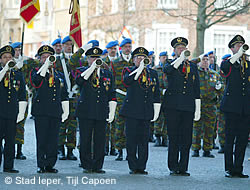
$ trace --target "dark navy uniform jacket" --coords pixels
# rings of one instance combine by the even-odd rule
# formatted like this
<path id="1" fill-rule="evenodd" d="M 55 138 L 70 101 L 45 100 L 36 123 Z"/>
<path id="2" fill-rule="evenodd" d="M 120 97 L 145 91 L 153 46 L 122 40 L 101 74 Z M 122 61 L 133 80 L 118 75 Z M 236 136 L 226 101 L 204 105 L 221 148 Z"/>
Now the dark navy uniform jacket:
<path id="1" fill-rule="evenodd" d="M 172 109 L 176 110 L 194 112 L 195 110 L 195 99 L 200 99 L 200 85 L 199 76 L 198 72 L 197 65 L 189 61 L 190 65 L 190 73 L 189 73 L 187 78 L 185 77 L 186 75 L 182 72 L 183 68 L 183 64 L 180 65 L 178 69 L 176 69 L 170 64 L 166 64 L 163 71 L 167 74 L 168 87 L 165 93 L 163 103 L 163 110 L 168 109 Z"/>
<path id="2" fill-rule="evenodd" d="M 26 94 L 25 83 L 24 78 L 21 72 L 13 70 L 11 70 L 10 73 L 10 82 L 8 87 L 4 87 L 4 81 L 6 77 L 7 73 L 0 83 L 0 106 L 1 104 L 0 113 L 0 117 L 7 119 L 11 119 L 16 120 L 19 110 L 19 106 L 18 102 L 21 101 L 27 101 L 26 98 Z M 2 70 L 2 67 L 0 67 L 0 70 Z"/>
<path id="3" fill-rule="evenodd" d="M 226 87 L 225 89 L 223 98 L 221 102 L 221 107 L 220 107 L 223 112 L 229 112 L 233 113 L 250 115 L 250 63 L 248 60 L 248 68 L 246 69 L 244 74 L 241 73 L 241 67 L 239 63 L 237 62 L 233 64 L 231 64 L 229 60 L 228 60 L 221 62 L 221 69 L 224 75 L 227 76 L 226 81 Z"/>
<path id="4" fill-rule="evenodd" d="M 148 68 L 146 70 L 147 74 L 148 86 L 144 85 L 146 84 L 142 82 L 142 73 L 139 77 L 138 80 L 134 80 L 134 78 L 135 74 L 130 76 L 128 75 L 138 67 L 134 66 L 132 67 L 124 68 L 123 73 L 123 80 L 124 84 L 127 88 L 127 94 L 123 103 L 123 105 L 120 111 L 120 115 L 126 117 L 127 117 L 144 120 L 149 120 L 153 119 L 154 113 L 153 103 L 160 103 L 160 94 L 158 76 L 156 71 L 152 69 Z"/>
<path id="5" fill-rule="evenodd" d="M 109 110 L 109 101 L 116 101 L 116 95 L 114 89 L 114 85 L 112 73 L 109 71 L 101 68 L 100 75 L 99 83 L 98 84 L 96 80 L 94 80 L 93 74 L 90 76 L 88 80 L 85 80 L 82 76 L 81 78 L 81 73 L 90 67 L 82 67 L 77 69 L 76 84 L 81 87 L 80 88 L 81 94 L 78 103 L 76 111 L 76 117 L 80 118 L 98 120 L 105 120 L 108 118 Z"/>
<path id="6" fill-rule="evenodd" d="M 31 112 L 33 116 L 46 116 L 50 117 L 61 118 L 62 112 L 62 107 L 61 102 L 63 101 L 67 101 L 68 99 L 68 95 L 67 88 L 63 73 L 58 72 L 54 70 L 54 84 L 51 88 L 49 85 L 49 73 L 46 73 L 45 77 L 40 76 L 40 74 L 37 74 L 38 69 L 33 69 L 31 72 L 30 77 L 30 81 L 32 85 L 32 86 L 36 88 L 36 92 L 34 98 L 32 106 L 32 110 Z"/>

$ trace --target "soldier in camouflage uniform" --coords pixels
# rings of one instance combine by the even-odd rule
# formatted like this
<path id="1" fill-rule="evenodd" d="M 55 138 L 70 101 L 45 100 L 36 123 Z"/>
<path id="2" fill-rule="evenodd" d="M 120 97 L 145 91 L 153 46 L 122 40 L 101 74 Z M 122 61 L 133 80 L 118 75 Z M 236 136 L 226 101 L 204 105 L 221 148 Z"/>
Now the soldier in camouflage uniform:
<path id="1" fill-rule="evenodd" d="M 216 108 L 215 104 L 217 103 L 218 99 L 218 95 L 220 95 L 223 90 L 221 81 L 220 76 L 217 72 L 209 68 L 208 61 L 208 54 L 204 55 L 200 64 L 199 65 L 198 71 L 200 79 L 200 85 L 201 107 L 201 117 L 199 121 L 194 121 L 193 134 L 192 143 L 193 157 L 199 157 L 199 151 L 201 148 L 201 137 L 203 140 L 203 156 L 206 157 L 214 158 L 214 155 L 210 154 L 213 147 L 213 137 L 214 129 L 216 118 Z"/>
<path id="2" fill-rule="evenodd" d="M 154 123 L 154 132 L 156 139 L 154 147 L 165 146 L 166 148 L 167 144 L 167 130 L 166 121 L 164 117 L 164 116 L 162 109 L 159 117 Z M 155 69 L 157 71 L 159 80 L 159 84 L 161 95 L 161 103 L 163 100 L 164 94 L 167 87 L 167 80 L 166 75 L 163 71 L 163 68 L 167 62 L 167 52 L 161 52 L 159 55 L 159 57 L 160 61 L 158 65 L 152 68 Z"/>
<path id="3" fill-rule="evenodd" d="M 15 62 L 20 63 L 22 64 L 18 66 L 18 68 L 23 74 L 25 80 L 26 86 L 26 91 L 29 93 L 26 93 L 27 97 L 26 96 L 27 99 L 32 97 L 32 91 L 34 90 L 31 86 L 29 82 L 29 73 L 39 62 L 40 61 L 35 62 L 33 59 L 25 57 L 21 57 L 21 49 L 22 43 L 20 42 L 16 42 L 11 44 L 15 51 L 15 55 L 14 58 Z M 24 143 L 24 126 L 28 113 L 28 109 L 26 109 L 25 116 L 24 120 L 23 120 L 17 124 L 16 129 L 15 145 L 16 144 L 17 144 L 17 148 L 16 159 L 25 160 L 26 160 L 26 156 L 22 153 L 22 146 Z"/>
<path id="4" fill-rule="evenodd" d="M 118 154 L 116 153 L 115 148 L 115 138 L 114 140 L 115 129 L 114 124 L 115 126 L 114 120 L 112 123 L 108 124 L 107 125 L 106 136 L 106 140 L 105 145 L 106 143 L 105 151 L 105 155 L 107 155 L 109 154 L 114 156 Z M 117 41 L 110 41 L 106 46 L 108 54 L 107 56 L 103 58 L 103 61 L 108 65 L 108 69 L 111 70 L 111 64 L 116 58 L 117 60 L 117 46 L 119 45 Z M 109 150 L 109 140 L 110 142 L 110 153 Z"/>
<path id="5" fill-rule="evenodd" d="M 121 55 L 115 60 L 111 63 L 111 67 L 113 74 L 115 82 L 116 95 L 117 101 L 117 105 L 115 119 L 115 146 L 118 151 L 118 155 L 116 159 L 118 161 L 124 160 L 123 159 L 123 150 L 126 146 L 126 142 L 125 133 L 124 128 L 125 130 L 125 123 L 124 118 L 122 118 L 119 114 L 119 112 L 121 108 L 126 95 L 126 88 L 123 83 L 122 78 L 122 72 L 124 67 L 134 66 L 131 58 L 132 40 L 128 38 L 126 38 L 121 42 L 120 46 L 122 50 Z"/>

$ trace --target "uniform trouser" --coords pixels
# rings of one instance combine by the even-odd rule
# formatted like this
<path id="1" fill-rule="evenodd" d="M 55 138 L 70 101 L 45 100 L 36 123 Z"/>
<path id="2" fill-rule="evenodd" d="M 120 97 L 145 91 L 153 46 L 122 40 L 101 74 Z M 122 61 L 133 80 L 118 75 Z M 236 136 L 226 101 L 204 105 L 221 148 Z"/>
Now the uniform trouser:
<path id="1" fill-rule="evenodd" d="M 67 144 L 65 145 L 67 146 L 65 147 L 74 149 L 76 146 L 76 137 L 77 121 L 75 116 L 75 108 L 77 101 L 76 97 L 75 99 L 70 99 L 70 112 L 69 117 L 65 122 L 60 124 L 59 135 L 59 140 L 58 144 L 59 146 Z"/>
<path id="2" fill-rule="evenodd" d="M 25 116 L 23 120 L 17 124 L 16 129 L 15 144 L 24 144 L 24 131 L 25 131 L 24 127 L 28 113 L 28 109 L 26 109 Z"/>
<path id="3" fill-rule="evenodd" d="M 128 157 L 128 161 L 129 169 L 132 170 L 144 170 L 146 169 L 146 165 L 148 158 L 148 149 L 149 133 L 149 129 L 150 121 L 148 120 L 142 120 L 131 118 L 126 118 L 126 135 L 127 141 L 126 146 Z"/>
<path id="4" fill-rule="evenodd" d="M 124 118 L 119 115 L 120 110 L 122 106 L 123 102 L 125 98 L 126 97 L 118 93 L 116 93 L 117 99 L 117 105 L 115 115 L 115 122 L 114 120 L 115 128 L 115 148 L 119 150 L 123 150 L 121 149 L 126 148 L 126 144 L 125 129 L 125 122 Z"/>
<path id="5" fill-rule="evenodd" d="M 214 131 L 216 116 L 216 107 L 212 104 L 207 104 L 205 103 L 201 108 L 201 117 L 199 121 L 194 121 L 193 129 L 192 144 L 192 149 L 195 150 L 200 150 L 201 148 L 201 137 L 203 140 L 203 150 L 206 151 L 211 151 L 213 147 Z"/>
<path id="6" fill-rule="evenodd" d="M 218 111 L 218 134 L 219 142 L 221 147 L 224 147 L 225 143 L 225 120 L 224 113 L 220 111 Z"/>
<path id="7" fill-rule="evenodd" d="M 60 118 L 51 117 L 45 116 L 35 116 L 35 127 L 37 143 L 37 166 L 40 167 L 45 167 L 49 166 L 50 167 L 54 167 L 55 163 L 56 163 L 57 157 L 58 141 L 59 127 L 61 120 Z"/>
<path id="8" fill-rule="evenodd" d="M 165 114 L 167 125 L 168 135 L 169 139 L 168 156 L 168 166 L 170 171 L 187 171 L 188 169 L 189 155 L 190 149 L 192 142 L 192 132 L 193 124 L 194 112 L 181 111 L 172 109 L 169 109 L 165 111 L 166 116 Z"/>
<path id="9" fill-rule="evenodd" d="M 0 146 L 1 144 L 0 153 L 0 164 L 1 166 L 2 154 L 4 154 L 4 163 L 3 168 L 6 169 L 12 169 L 14 166 L 15 148 L 15 144 L 16 126 L 16 120 L 6 119 L 0 117 Z M 3 149 L 2 148 L 2 141 L 4 138 L 5 142 Z"/>
<path id="10" fill-rule="evenodd" d="M 154 123 L 154 134 L 157 136 L 162 136 L 162 137 L 167 139 L 167 127 L 165 118 L 163 112 L 160 112 L 160 116 L 159 117 Z"/>
<path id="11" fill-rule="evenodd" d="M 114 147 L 115 143 L 114 135 L 115 133 L 115 126 L 114 128 L 115 122 L 111 122 L 113 123 L 108 123 L 107 126 L 106 135 L 106 147 L 109 147 L 109 144 L 107 144 L 107 143 L 111 142 L 111 146 L 112 144 Z"/>
<path id="12" fill-rule="evenodd" d="M 81 118 L 77 118 L 79 119 L 80 137 L 80 158 L 82 166 L 84 169 L 88 170 L 92 169 L 93 170 L 97 170 L 102 169 L 104 160 L 105 153 L 104 150 L 105 144 L 105 140 L 106 120 L 97 120 Z M 92 133 L 93 135 L 93 158 L 91 154 L 91 149 Z"/>
<path id="13" fill-rule="evenodd" d="M 238 172 L 242 172 L 243 170 L 243 164 L 245 153 L 246 147 L 248 142 L 248 138 L 250 130 L 250 115 L 245 115 L 243 114 L 241 115 L 233 113 L 225 112 L 225 119 L 226 123 L 225 130 L 226 137 L 224 150 L 225 170 L 226 171 Z M 234 155 L 234 160 L 233 158 Z"/>

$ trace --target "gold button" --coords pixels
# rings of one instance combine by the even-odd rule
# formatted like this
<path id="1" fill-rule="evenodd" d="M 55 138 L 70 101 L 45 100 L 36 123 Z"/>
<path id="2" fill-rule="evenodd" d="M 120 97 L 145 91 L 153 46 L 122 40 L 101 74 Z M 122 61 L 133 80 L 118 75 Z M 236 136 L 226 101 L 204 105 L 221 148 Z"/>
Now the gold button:
<path id="1" fill-rule="evenodd" d="M 243 80 L 245 80 L 245 77 L 243 77 Z"/>
<path id="2" fill-rule="evenodd" d="M 8 96 L 8 98 L 11 98 L 11 96 Z"/>
<path id="3" fill-rule="evenodd" d="M 11 94 L 10 90 L 8 93 Z"/>
<path id="4" fill-rule="evenodd" d="M 99 103 L 99 100 L 97 100 L 97 103 Z"/>
<path id="5" fill-rule="evenodd" d="M 54 92 L 56 92 L 56 89 L 54 89 Z"/>
<path id="6" fill-rule="evenodd" d="M 56 94 L 53 95 L 56 96 Z"/>
<path id="7" fill-rule="evenodd" d="M 146 103 L 148 101 L 143 101 Z"/>
<path id="8" fill-rule="evenodd" d="M 243 96 L 245 96 L 245 93 L 243 93 Z"/>
<path id="9" fill-rule="evenodd" d="M 99 98 L 101 96 L 98 95 L 97 97 Z"/>
<path id="10" fill-rule="evenodd" d="M 186 88 L 186 86 L 183 87 Z"/>
<path id="11" fill-rule="evenodd" d="M 52 87 L 57 87 L 55 85 Z"/>
<path id="12" fill-rule="evenodd" d="M 38 103 L 40 100 L 37 100 Z"/>
<path id="13" fill-rule="evenodd" d="M 242 88 L 242 90 L 245 90 L 245 88 Z"/>
<path id="14" fill-rule="evenodd" d="M 245 83 L 243 83 L 241 84 L 245 85 Z"/>
<path id="15" fill-rule="evenodd" d="M 55 101 L 55 98 L 53 98 L 53 101 Z"/>
<path id="16" fill-rule="evenodd" d="M 188 81 L 184 81 L 185 85 L 187 82 Z"/>
<path id="17" fill-rule="evenodd" d="M 144 97 L 147 98 L 147 96 Z"/>
<path id="18" fill-rule="evenodd" d="M 11 100 L 8 100 L 8 104 L 10 101 Z"/>
<path id="19" fill-rule="evenodd" d="M 182 93 L 185 94 L 185 92 Z"/>
<path id="20" fill-rule="evenodd" d="M 100 93 L 100 91 L 97 92 Z"/>

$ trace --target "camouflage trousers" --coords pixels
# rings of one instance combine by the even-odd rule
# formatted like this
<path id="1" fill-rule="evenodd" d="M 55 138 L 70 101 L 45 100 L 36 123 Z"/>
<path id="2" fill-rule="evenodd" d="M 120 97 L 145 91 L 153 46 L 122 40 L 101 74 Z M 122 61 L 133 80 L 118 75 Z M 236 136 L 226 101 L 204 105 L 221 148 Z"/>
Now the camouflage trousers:
<path id="1" fill-rule="evenodd" d="M 224 113 L 219 110 L 218 113 L 218 117 L 217 115 L 218 121 L 217 119 L 218 125 L 218 135 L 220 146 L 224 147 L 225 143 L 225 122 Z"/>
<path id="2" fill-rule="evenodd" d="M 77 121 L 75 116 L 75 110 L 77 102 L 77 100 L 76 98 L 69 101 L 70 105 L 70 110 L 68 119 L 63 123 L 61 123 L 59 131 L 59 140 L 58 144 L 59 146 L 66 145 L 67 148 L 72 148 L 73 150 L 76 146 L 76 137 Z"/>
<path id="3" fill-rule="evenodd" d="M 107 123 L 106 128 L 106 143 L 109 143 L 109 140 L 113 146 L 114 144 L 115 146 L 115 137 L 114 139 L 115 133 L 115 128 L 114 124 L 115 125 L 113 121 L 112 123 L 108 124 L 110 123 Z M 106 145 L 106 147 L 108 147 L 107 144 Z"/>
<path id="4" fill-rule="evenodd" d="M 115 148 L 119 150 L 126 148 L 126 144 L 125 129 L 125 119 L 119 115 L 119 112 L 122 106 L 123 102 L 123 101 L 125 98 L 126 97 L 118 93 L 116 93 L 117 103 L 116 111 L 115 116 L 114 126 L 115 130 Z"/>
<path id="5" fill-rule="evenodd" d="M 158 119 L 154 122 L 154 132 L 155 136 L 162 136 L 163 138 L 167 138 L 167 129 L 166 120 L 165 120 L 163 112 L 161 112 Z"/>
<path id="6" fill-rule="evenodd" d="M 24 144 L 24 131 L 25 131 L 24 127 L 28 113 L 28 105 L 25 113 L 25 115 L 24 120 L 23 120 L 17 124 L 16 129 L 15 144 Z"/>
<path id="7" fill-rule="evenodd" d="M 206 151 L 211 151 L 213 146 L 213 141 L 214 129 L 216 117 L 216 106 L 215 108 L 214 104 L 209 104 L 203 103 L 201 106 L 201 117 L 199 121 L 194 121 L 193 131 L 192 142 L 192 150 L 200 150 L 201 148 L 201 139 L 203 139 L 203 150 Z"/>

